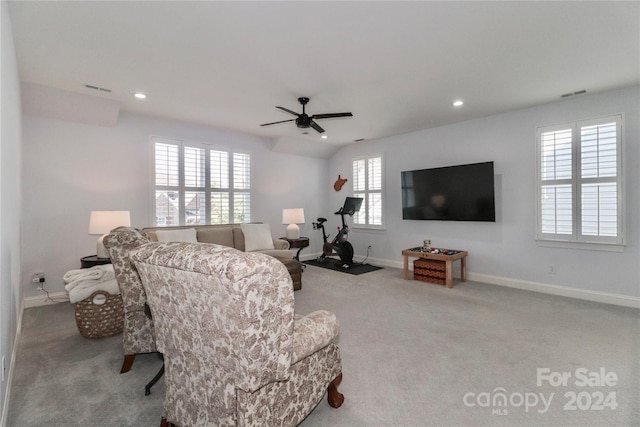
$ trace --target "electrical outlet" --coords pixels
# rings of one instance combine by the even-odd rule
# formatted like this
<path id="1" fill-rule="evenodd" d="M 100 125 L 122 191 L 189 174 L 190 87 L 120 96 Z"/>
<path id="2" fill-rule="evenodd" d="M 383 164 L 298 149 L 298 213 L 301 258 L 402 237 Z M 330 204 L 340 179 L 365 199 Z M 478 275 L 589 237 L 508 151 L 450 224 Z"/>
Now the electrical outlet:
<path id="1" fill-rule="evenodd" d="M 32 282 L 38 284 L 38 285 L 45 282 L 45 274 L 44 272 L 40 272 L 38 273 L 34 273 L 32 280 Z"/>
<path id="2" fill-rule="evenodd" d="M 556 265 L 554 264 L 550 264 L 549 267 L 549 274 L 556 274 Z"/>

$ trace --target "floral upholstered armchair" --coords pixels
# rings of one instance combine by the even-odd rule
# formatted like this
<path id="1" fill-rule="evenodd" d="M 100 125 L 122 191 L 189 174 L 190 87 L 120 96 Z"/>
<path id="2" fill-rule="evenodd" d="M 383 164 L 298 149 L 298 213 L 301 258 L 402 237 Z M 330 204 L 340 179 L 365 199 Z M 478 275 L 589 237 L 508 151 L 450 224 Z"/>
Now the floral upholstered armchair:
<path id="1" fill-rule="evenodd" d="M 318 405 L 327 390 L 329 406 L 339 408 L 345 398 L 336 389 L 342 378 L 340 352 L 335 343 L 338 333 L 338 324 L 334 313 L 320 310 L 305 316 L 294 315 L 294 297 L 291 279 L 285 266 L 274 258 L 264 254 L 243 252 L 225 246 L 188 243 L 148 243 L 133 251 L 131 255 L 146 291 L 155 326 L 158 349 L 165 355 L 165 393 L 162 425 L 193 426 L 296 426 Z"/>
<path id="2" fill-rule="evenodd" d="M 134 228 L 128 227 L 118 227 L 110 232 L 104 239 L 104 245 L 109 251 L 117 282 L 119 286 L 123 300 L 124 313 L 123 346 L 124 358 L 121 373 L 129 372 L 137 354 L 157 352 L 153 321 L 145 314 L 146 295 L 138 274 L 132 266 L 130 259 L 130 251 L 146 243 L 151 242 L 150 238 L 144 233 Z"/>

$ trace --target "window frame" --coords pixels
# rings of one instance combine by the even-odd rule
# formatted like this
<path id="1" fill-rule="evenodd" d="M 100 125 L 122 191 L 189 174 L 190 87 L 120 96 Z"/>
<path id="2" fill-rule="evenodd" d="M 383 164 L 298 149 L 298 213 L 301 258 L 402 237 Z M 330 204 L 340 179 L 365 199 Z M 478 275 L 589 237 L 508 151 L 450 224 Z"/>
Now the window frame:
<path id="1" fill-rule="evenodd" d="M 352 228 L 357 229 L 384 230 L 386 217 L 385 210 L 385 161 L 383 153 L 372 154 L 359 156 L 352 158 L 351 165 L 352 175 L 355 162 L 361 161 L 365 162 L 365 190 L 355 190 L 356 180 L 354 175 L 351 186 L 351 193 L 352 197 L 361 197 L 358 195 L 365 195 L 360 212 L 364 212 L 365 223 L 358 223 L 356 215 L 354 215 Z M 369 189 L 369 173 L 368 162 L 373 159 L 380 158 L 380 189 L 373 190 Z M 371 224 L 369 205 L 370 194 L 380 194 L 380 224 Z"/>
<path id="2" fill-rule="evenodd" d="M 612 251 L 623 251 L 626 244 L 625 182 L 624 175 L 624 115 L 620 113 L 601 117 L 574 121 L 548 126 L 541 126 L 536 128 L 536 242 L 541 246 Z M 592 126 L 609 124 L 615 122 L 616 134 L 616 175 L 607 177 L 582 177 L 582 154 L 583 148 L 582 129 Z M 616 183 L 616 236 L 607 236 L 583 234 L 582 220 L 583 216 L 583 206 L 582 189 L 585 184 L 603 184 L 607 183 Z M 542 196 L 544 185 L 568 185 L 571 189 L 571 234 L 549 233 L 543 232 Z M 546 133 L 557 132 L 563 130 L 571 130 L 571 177 L 559 179 L 543 179 L 542 164 L 543 151 L 542 135 Z"/>
<path id="3" fill-rule="evenodd" d="M 231 150 L 226 147 L 209 143 L 190 141 L 174 138 L 151 135 L 150 140 L 150 153 L 151 160 L 150 181 L 151 185 L 150 198 L 150 219 L 153 226 L 160 227 L 165 226 L 169 227 L 191 225 L 223 224 L 218 222 L 212 223 L 212 210 L 211 195 L 217 193 L 227 193 L 228 203 L 228 209 L 227 213 L 229 220 L 225 223 L 235 223 L 235 214 L 234 201 L 236 193 L 247 193 L 249 202 L 244 204 L 248 217 L 243 222 L 251 222 L 251 203 L 252 195 L 251 182 L 253 182 L 251 164 L 251 153 L 243 150 Z M 156 185 L 156 143 L 159 143 L 176 146 L 178 150 L 178 185 Z M 185 148 L 191 148 L 204 151 L 204 186 L 187 186 L 185 175 Z M 177 224 L 158 224 L 156 197 L 157 191 L 176 191 L 178 195 L 178 219 Z M 193 224 L 187 223 L 186 212 L 186 193 L 200 192 L 204 194 L 205 211 L 203 224 L 197 222 Z M 226 173 L 229 187 L 212 187 L 211 176 L 211 152 L 221 152 L 227 154 L 227 168 Z M 234 160 L 237 155 L 246 156 L 248 165 L 248 188 L 234 188 Z"/>

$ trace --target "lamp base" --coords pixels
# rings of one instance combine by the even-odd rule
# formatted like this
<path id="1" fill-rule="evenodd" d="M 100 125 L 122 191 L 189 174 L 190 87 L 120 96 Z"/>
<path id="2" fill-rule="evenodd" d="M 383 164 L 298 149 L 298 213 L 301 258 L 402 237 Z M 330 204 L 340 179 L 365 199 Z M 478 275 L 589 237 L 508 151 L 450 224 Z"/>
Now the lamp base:
<path id="1" fill-rule="evenodd" d="M 97 248 L 96 246 L 97 252 L 97 257 L 100 258 L 104 258 L 109 259 L 110 255 L 108 251 L 105 247 L 103 243 L 103 239 L 107 236 L 107 234 L 103 234 L 97 241 Z"/>
<path id="2" fill-rule="evenodd" d="M 296 240 L 294 239 L 299 239 L 300 235 L 300 230 L 297 224 L 289 224 L 286 229 L 286 237 L 289 239 Z"/>

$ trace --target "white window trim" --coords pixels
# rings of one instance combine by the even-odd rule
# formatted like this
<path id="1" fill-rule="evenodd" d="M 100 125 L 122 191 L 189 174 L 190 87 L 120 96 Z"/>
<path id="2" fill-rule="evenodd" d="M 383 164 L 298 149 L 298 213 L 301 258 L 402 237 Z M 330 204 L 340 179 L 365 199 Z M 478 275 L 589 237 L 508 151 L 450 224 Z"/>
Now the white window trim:
<path id="1" fill-rule="evenodd" d="M 208 151 L 211 150 L 225 152 L 229 154 L 229 199 L 230 213 L 229 211 L 230 222 L 233 222 L 233 212 L 231 208 L 233 205 L 233 159 L 232 154 L 247 154 L 251 160 L 251 152 L 244 150 L 233 150 L 226 146 L 202 142 L 191 141 L 172 137 L 168 137 L 156 135 L 151 135 L 149 139 L 149 147 L 151 163 L 149 185 L 150 202 L 149 200 L 150 212 L 150 224 L 156 225 L 156 191 L 161 190 L 165 187 L 172 190 L 175 186 L 157 186 L 155 183 L 155 174 L 156 170 L 155 166 L 155 143 L 159 140 L 164 140 L 168 143 L 177 145 L 179 147 L 178 151 L 180 183 L 175 190 L 179 192 L 179 206 L 181 207 L 179 221 L 180 226 L 187 225 L 185 219 L 184 211 L 185 205 L 185 192 L 194 191 L 203 191 L 207 200 L 205 217 L 206 224 L 210 224 L 211 212 L 210 197 L 212 192 L 220 191 L 221 189 L 211 187 L 210 182 L 211 177 L 209 172 L 210 164 Z M 202 189 L 195 187 L 186 187 L 184 180 L 184 147 L 200 148 L 206 150 L 206 163 L 205 184 Z M 250 183 L 254 182 L 253 179 L 253 168 L 249 167 Z M 252 186 L 251 183 L 248 192 L 251 201 L 253 197 Z M 251 216 L 251 207 L 249 211 Z"/>
<path id="2" fill-rule="evenodd" d="M 385 169 L 385 157 L 383 153 L 375 153 L 371 154 L 354 157 L 351 160 L 350 166 L 352 170 L 354 161 L 365 160 L 365 169 L 367 176 L 365 183 L 368 183 L 368 170 L 366 167 L 366 163 L 369 159 L 376 158 L 381 158 L 381 187 L 380 192 L 382 201 L 381 212 L 381 224 L 377 225 L 369 224 L 356 224 L 354 220 L 351 230 L 356 231 L 363 231 L 386 230 L 386 193 L 385 186 L 386 188 Z M 352 179 L 351 190 L 351 196 L 353 196 L 357 193 L 363 193 L 368 194 L 371 190 L 357 191 L 354 189 L 355 180 Z M 365 195 L 361 209 L 366 209 L 366 204 L 368 199 Z M 375 190 L 374 193 L 379 192 Z"/>
<path id="3" fill-rule="evenodd" d="M 607 251 L 612 252 L 623 252 L 627 243 L 626 232 L 626 207 L 624 166 L 625 140 L 625 121 L 623 112 L 590 119 L 578 120 L 561 124 L 537 127 L 535 132 L 536 186 L 536 242 L 538 246 L 547 247 Z M 603 238 L 594 238 L 590 236 L 580 236 L 579 230 L 581 226 L 580 209 L 576 209 L 580 204 L 580 185 L 584 180 L 579 176 L 581 168 L 578 148 L 580 135 L 579 131 L 581 127 L 597 124 L 601 124 L 609 120 L 617 121 L 617 130 L 619 137 L 617 157 L 617 170 L 619 171 L 617 181 L 618 215 L 617 225 L 618 229 L 618 235 L 609 241 Z M 541 133 L 550 132 L 568 128 L 572 128 L 572 176 L 571 183 L 573 190 L 573 234 L 564 238 L 560 235 L 553 235 L 542 233 L 541 228 L 541 192 L 542 188 L 541 169 Z"/>

